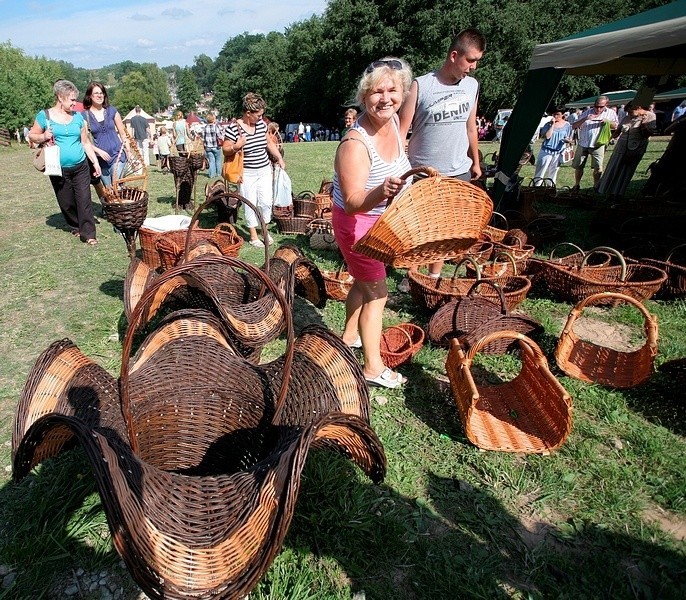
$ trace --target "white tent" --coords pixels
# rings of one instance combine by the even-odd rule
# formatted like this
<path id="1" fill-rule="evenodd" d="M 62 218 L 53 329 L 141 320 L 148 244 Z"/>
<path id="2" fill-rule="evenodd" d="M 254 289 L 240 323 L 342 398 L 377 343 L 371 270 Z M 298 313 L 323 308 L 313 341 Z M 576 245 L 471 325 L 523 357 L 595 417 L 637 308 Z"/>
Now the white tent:
<path id="1" fill-rule="evenodd" d="M 136 115 L 135 109 L 132 109 L 123 119 L 124 124 L 129 124 L 132 118 L 132 117 Z M 150 123 L 153 124 L 155 123 L 155 119 L 142 109 L 141 108 L 140 115 L 143 117 Z"/>

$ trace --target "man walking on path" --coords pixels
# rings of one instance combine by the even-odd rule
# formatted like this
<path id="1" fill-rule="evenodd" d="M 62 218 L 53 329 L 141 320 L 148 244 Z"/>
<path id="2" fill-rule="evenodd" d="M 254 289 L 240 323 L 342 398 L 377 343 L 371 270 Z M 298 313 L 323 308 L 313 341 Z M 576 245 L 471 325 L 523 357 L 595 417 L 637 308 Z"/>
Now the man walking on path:
<path id="1" fill-rule="evenodd" d="M 135 108 L 135 115 L 131 119 L 131 127 L 132 127 L 136 144 L 143 157 L 145 166 L 149 166 L 150 162 L 150 157 L 149 153 L 148 140 L 152 138 L 149 134 L 149 125 L 147 120 L 141 114 L 141 108 L 137 105 Z"/>
<path id="2" fill-rule="evenodd" d="M 401 134 L 404 139 L 411 126 L 412 132 L 408 147 L 409 159 L 413 167 L 425 165 L 436 168 L 442 175 L 469 181 L 482 177 L 478 149 L 478 130 L 476 121 L 479 84 L 469 73 L 475 69 L 485 50 L 486 40 L 481 32 L 471 27 L 460 32 L 453 41 L 443 64 L 439 69 L 416 78 L 413 82 L 408 96 L 399 111 Z M 428 268 L 431 277 L 439 277 L 443 263 L 434 263 Z M 440 219 L 440 205 L 435 217 Z"/>

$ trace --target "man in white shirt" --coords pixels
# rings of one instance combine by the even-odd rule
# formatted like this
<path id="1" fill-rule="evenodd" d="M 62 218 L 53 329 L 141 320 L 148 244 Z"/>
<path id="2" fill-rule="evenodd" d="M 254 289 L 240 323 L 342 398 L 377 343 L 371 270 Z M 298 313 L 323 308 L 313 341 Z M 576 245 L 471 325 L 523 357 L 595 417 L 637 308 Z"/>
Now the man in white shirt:
<path id="1" fill-rule="evenodd" d="M 598 185 L 602 173 L 605 148 L 605 144 L 597 144 L 598 136 L 604 123 L 609 121 L 612 131 L 618 127 L 617 113 L 608 106 L 609 97 L 602 95 L 595 100 L 594 106 L 584 111 L 578 119 L 572 125 L 573 129 L 578 132 L 578 147 L 572 165 L 575 170 L 575 190 L 579 188 L 588 156 L 591 156 L 591 164 L 593 172 L 594 188 Z"/>

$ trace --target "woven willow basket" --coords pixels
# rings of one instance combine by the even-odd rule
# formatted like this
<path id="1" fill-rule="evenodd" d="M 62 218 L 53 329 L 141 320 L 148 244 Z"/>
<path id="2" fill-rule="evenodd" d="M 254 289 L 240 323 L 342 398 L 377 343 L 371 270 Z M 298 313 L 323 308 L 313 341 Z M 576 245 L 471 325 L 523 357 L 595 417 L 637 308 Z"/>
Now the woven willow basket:
<path id="1" fill-rule="evenodd" d="M 414 183 L 396 198 L 391 200 L 384 213 L 364 236 L 353 245 L 353 250 L 395 267 L 408 267 L 421 265 L 458 256 L 480 239 L 491 217 L 494 205 L 487 193 L 470 183 L 439 175 L 434 169 L 419 167 L 404 174 L 401 178 L 406 179 L 417 173 L 426 173 L 430 175 Z"/>
<path id="2" fill-rule="evenodd" d="M 525 335 L 511 331 L 498 331 L 485 336 L 477 342 L 465 353 L 456 339 L 452 340 L 446 363 L 446 369 L 462 423 L 469 440 L 480 448 L 490 450 L 546 454 L 562 445 L 570 432 L 572 424 L 572 409 L 570 396 L 549 369 L 547 361 L 539 346 Z M 475 356 L 487 345 L 502 338 L 518 340 L 521 352 L 521 370 L 512 381 L 490 385 L 477 385 L 471 371 Z"/>
<path id="3" fill-rule="evenodd" d="M 630 388 L 641 384 L 648 380 L 654 371 L 654 362 L 658 349 L 658 327 L 657 318 L 646 309 L 641 302 L 627 295 L 611 292 L 590 295 L 577 304 L 571 311 L 557 344 L 555 355 L 558 366 L 569 376 L 591 383 L 596 383 L 615 388 Z M 645 343 L 640 349 L 628 352 L 620 351 L 589 341 L 581 339 L 574 330 L 574 325 L 586 307 L 604 304 L 615 305 L 619 303 L 629 304 L 637 308 L 644 318 Z"/>

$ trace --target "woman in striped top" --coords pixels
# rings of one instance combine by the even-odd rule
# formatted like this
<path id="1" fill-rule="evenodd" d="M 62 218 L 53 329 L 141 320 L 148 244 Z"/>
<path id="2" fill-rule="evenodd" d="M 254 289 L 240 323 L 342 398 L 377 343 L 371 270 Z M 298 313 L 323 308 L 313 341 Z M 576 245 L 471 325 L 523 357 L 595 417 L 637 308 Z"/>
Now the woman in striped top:
<path id="1" fill-rule="evenodd" d="M 244 170 L 239 193 L 257 207 L 265 223 L 269 223 L 271 219 L 273 198 L 271 157 L 281 168 L 285 169 L 284 161 L 274 143 L 267 135 L 267 126 L 263 119 L 266 103 L 260 95 L 250 92 L 243 99 L 243 116 L 226 128 L 223 149 L 226 155 L 231 156 L 237 152 L 243 152 Z M 246 206 L 244 208 L 246 221 L 250 234 L 250 244 L 256 247 L 265 247 L 259 238 L 257 230 L 259 222 L 253 210 Z M 268 244 L 273 242 L 272 237 L 268 235 Z"/>
<path id="2" fill-rule="evenodd" d="M 346 321 L 342 338 L 350 347 L 362 347 L 364 356 L 364 373 L 368 383 L 395 389 L 406 382 L 405 378 L 384 365 L 380 352 L 383 312 L 388 294 L 384 264 L 353 251 L 352 247 L 371 227 L 385 211 L 388 201 L 410 184 L 399 177 L 411 169 L 400 134 L 397 113 L 410 88 L 413 74 L 406 62 L 394 58 L 387 58 L 371 63 L 359 82 L 356 99 L 363 112 L 341 141 L 335 157 L 333 224 L 336 239 L 354 281 L 346 302 Z"/>

